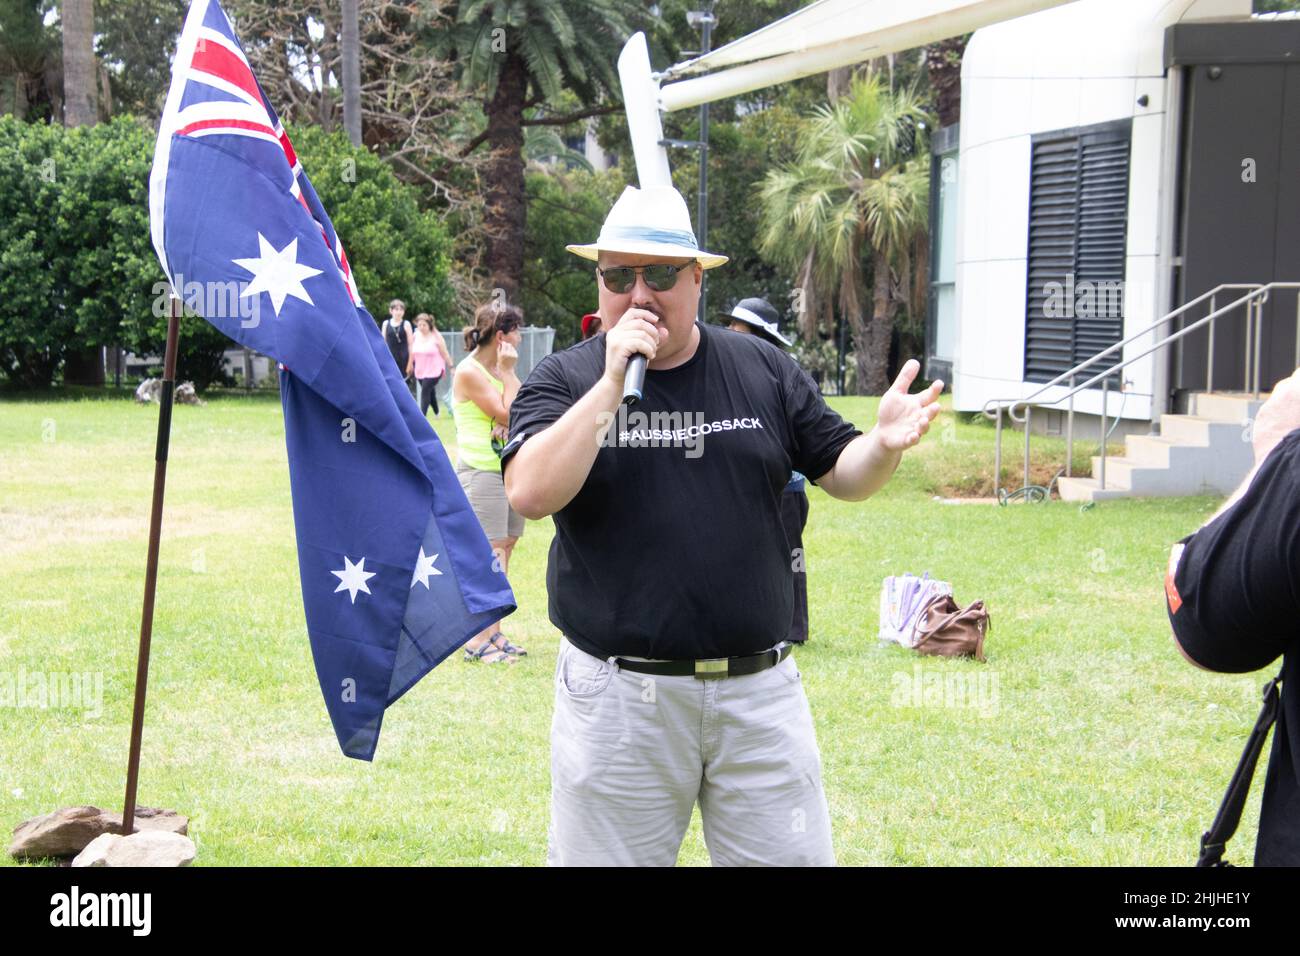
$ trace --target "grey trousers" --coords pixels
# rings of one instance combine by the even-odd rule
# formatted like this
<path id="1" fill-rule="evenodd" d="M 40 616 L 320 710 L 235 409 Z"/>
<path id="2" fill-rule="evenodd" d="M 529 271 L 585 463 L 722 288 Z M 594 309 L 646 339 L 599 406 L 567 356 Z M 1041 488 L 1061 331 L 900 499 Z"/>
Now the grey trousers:
<path id="1" fill-rule="evenodd" d="M 793 657 L 757 674 L 706 680 L 688 676 L 656 677 L 625 670 L 562 641 L 555 676 L 555 705 L 551 736 L 552 800 L 548 848 L 548 865 L 674 865 L 697 799 L 705 838 L 713 865 L 834 865 L 829 816 L 821 781 L 820 762 L 810 711 Z"/>

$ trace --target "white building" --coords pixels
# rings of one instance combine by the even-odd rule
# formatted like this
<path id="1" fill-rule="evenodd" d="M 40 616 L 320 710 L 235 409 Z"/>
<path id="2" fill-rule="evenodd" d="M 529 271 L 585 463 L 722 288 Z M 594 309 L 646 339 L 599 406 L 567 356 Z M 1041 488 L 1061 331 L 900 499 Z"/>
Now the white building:
<path id="1" fill-rule="evenodd" d="M 1278 249 L 1296 238 L 1259 223 L 1220 222 L 1229 245 L 1248 243 L 1250 254 L 1235 264 L 1238 271 L 1196 270 L 1215 237 L 1205 235 L 1204 208 L 1236 203 L 1231 194 L 1247 189 L 1264 202 L 1300 172 L 1300 153 L 1279 149 L 1275 127 L 1291 119 L 1263 88 L 1300 82 L 1300 74 L 1285 65 L 1296 21 L 1249 22 L 1250 0 L 1085 0 L 978 30 L 963 57 L 959 150 L 941 155 L 937 203 L 936 312 L 932 325 L 931 364 L 951 363 L 955 408 L 975 412 L 992 399 L 1020 397 L 1103 348 L 1152 324 L 1169 310 L 1220 282 L 1300 278 L 1300 249 Z M 1124 369 L 1123 418 L 1148 423 L 1204 385 L 1205 346 L 1192 356 L 1193 333 L 1185 350 L 1163 350 Z M 1244 388 L 1244 320 L 1237 316 L 1218 327 L 1215 387 Z M 1088 295 L 1122 281 L 1122 307 L 1110 310 Z M 1269 350 L 1293 353 L 1295 329 L 1278 327 Z M 1237 140 L 1226 167 L 1208 139 L 1227 135 Z M 1076 411 L 1100 412 L 1100 388 L 1077 396 Z M 1238 90 L 1211 103 L 1203 91 L 1232 83 Z M 1242 183 L 1243 161 L 1255 159 L 1257 181 Z M 1152 342 L 1148 335 L 1123 350 L 1130 357 Z M 1119 414 L 1121 399 L 1112 397 L 1110 415 Z M 1193 36 L 1178 24 L 1206 28 Z M 1246 115 L 1223 115 L 1234 106 Z"/>

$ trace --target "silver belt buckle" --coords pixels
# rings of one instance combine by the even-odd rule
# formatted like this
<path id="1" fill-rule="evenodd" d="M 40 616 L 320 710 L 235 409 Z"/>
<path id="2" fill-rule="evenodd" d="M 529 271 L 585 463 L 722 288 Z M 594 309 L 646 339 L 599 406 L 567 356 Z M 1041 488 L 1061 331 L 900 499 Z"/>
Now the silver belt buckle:
<path id="1" fill-rule="evenodd" d="M 728 659 L 724 658 L 717 659 L 696 659 L 694 677 L 698 679 L 714 679 L 726 677 L 728 673 Z"/>

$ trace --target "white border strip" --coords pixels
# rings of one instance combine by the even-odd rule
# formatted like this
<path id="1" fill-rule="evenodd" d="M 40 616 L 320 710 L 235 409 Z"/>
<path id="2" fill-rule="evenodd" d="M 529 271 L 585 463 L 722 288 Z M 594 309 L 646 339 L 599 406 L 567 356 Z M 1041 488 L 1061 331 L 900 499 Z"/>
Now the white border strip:
<path id="1" fill-rule="evenodd" d="M 192 60 L 210 0 L 192 0 L 177 46 L 177 50 L 172 69 L 172 79 L 159 124 L 159 130 L 150 177 L 149 199 L 151 239 L 168 280 L 172 281 L 172 273 L 165 253 L 164 221 L 166 190 L 170 144 L 173 133 L 178 127 L 177 118 L 186 80 L 186 71 L 177 72 L 177 64 L 187 64 Z"/>

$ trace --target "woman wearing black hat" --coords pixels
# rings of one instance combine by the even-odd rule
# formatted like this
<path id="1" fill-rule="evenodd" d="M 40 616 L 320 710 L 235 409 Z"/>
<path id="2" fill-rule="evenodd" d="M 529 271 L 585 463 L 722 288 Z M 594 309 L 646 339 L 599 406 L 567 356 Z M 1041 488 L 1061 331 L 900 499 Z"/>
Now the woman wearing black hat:
<path id="1" fill-rule="evenodd" d="M 804 644 L 808 637 L 808 613 L 806 560 L 803 549 L 802 536 L 809 510 L 805 476 L 797 471 L 793 471 L 784 491 L 781 502 L 781 515 L 784 529 L 791 546 L 791 566 L 794 573 L 795 605 L 788 641 Z M 793 344 L 780 333 L 780 317 L 777 309 L 764 299 L 755 297 L 740 300 L 724 318 L 729 320 L 728 328 L 734 331 L 756 335 L 780 347 L 788 348 Z"/>

